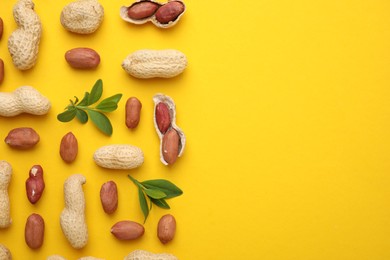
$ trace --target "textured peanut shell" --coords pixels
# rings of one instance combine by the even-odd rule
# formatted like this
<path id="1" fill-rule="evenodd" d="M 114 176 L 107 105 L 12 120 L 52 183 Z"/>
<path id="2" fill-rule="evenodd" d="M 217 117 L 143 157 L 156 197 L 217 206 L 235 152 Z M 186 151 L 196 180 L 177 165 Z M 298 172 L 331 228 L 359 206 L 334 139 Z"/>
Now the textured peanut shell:
<path id="1" fill-rule="evenodd" d="M 143 152 L 140 148 L 133 145 L 121 144 L 114 144 L 112 145 L 108 145 L 101 147 L 94 152 L 93 158 L 96 164 L 104 168 L 113 169 L 117 169 L 126 170 L 136 168 L 142 165 L 144 161 L 144 156 Z"/>
<path id="2" fill-rule="evenodd" d="M 169 129 L 168 130 L 172 128 L 176 130 L 179 135 L 180 140 L 178 153 L 178 157 L 181 157 L 184 151 L 185 146 L 186 142 L 186 137 L 184 133 L 181 129 L 181 128 L 177 126 L 176 121 L 176 107 L 174 102 L 172 98 L 166 95 L 159 93 L 155 95 L 154 95 L 153 99 L 154 103 L 154 111 L 156 110 L 156 106 L 161 102 L 163 102 L 168 106 L 170 113 L 171 121 L 171 125 Z M 163 142 L 164 134 L 160 132 L 160 131 L 157 124 L 156 117 L 156 113 L 154 113 L 154 125 L 157 133 L 160 139 L 160 160 L 164 165 L 168 165 L 168 161 L 165 161 L 163 153 Z"/>
<path id="3" fill-rule="evenodd" d="M 49 256 L 46 260 L 65 260 L 67 259 L 59 255 L 51 255 L 53 256 Z M 93 257 L 91 256 L 88 256 L 84 257 L 78 258 L 78 260 L 105 260 L 105 259 Z"/>
<path id="4" fill-rule="evenodd" d="M 74 174 L 67 178 L 64 184 L 64 191 L 65 207 L 62 212 L 60 218 L 60 222 L 61 228 L 65 236 L 73 248 L 77 249 L 81 249 L 87 244 L 88 240 L 88 231 L 85 216 L 85 198 L 82 186 L 86 182 L 86 178 L 80 174 Z"/>
<path id="5" fill-rule="evenodd" d="M 11 180 L 12 174 L 12 168 L 11 164 L 6 161 L 2 160 L 1 162 L 0 160 L 0 228 L 6 228 L 10 226 L 12 221 L 10 215 L 10 201 L 8 193 L 8 187 Z"/>
<path id="6" fill-rule="evenodd" d="M 42 115 L 47 114 L 51 107 L 50 101 L 45 97 L 36 89 L 30 86 L 23 86 L 18 88 L 12 92 L 0 92 L 0 116 L 9 117 L 17 116 L 22 113 L 26 113 L 34 115 Z"/>
<path id="7" fill-rule="evenodd" d="M 181 52 L 177 50 L 172 49 L 158 50 L 153 50 L 145 49 L 136 51 L 129 55 L 123 60 L 122 64 L 122 68 L 133 77 L 145 79 L 150 78 L 171 78 L 176 76 L 182 73 L 186 67 L 188 62 L 186 56 Z"/>
<path id="8" fill-rule="evenodd" d="M 1 244 L 0 245 L 0 259 L 3 260 L 12 260 L 12 256 L 10 250 L 5 246 Z"/>
<path id="9" fill-rule="evenodd" d="M 160 23 L 155 17 L 154 15 L 151 16 L 147 18 L 138 20 L 139 19 L 133 19 L 129 17 L 127 11 L 130 6 L 122 6 L 120 9 L 120 17 L 125 21 L 130 23 L 139 25 L 144 23 L 151 22 L 156 26 L 160 28 L 164 29 L 172 27 L 177 24 L 177 23 L 183 15 L 185 13 L 186 9 L 184 2 L 175 0 L 172 0 L 182 3 L 184 7 L 184 10 L 175 20 L 165 24 Z M 146 0 L 136 0 L 132 5 L 136 4 L 137 3 Z M 158 4 L 162 6 L 163 4 L 157 1 L 152 1 L 149 1 Z M 168 3 L 170 2 L 172 1 L 168 1 Z"/>
<path id="10" fill-rule="evenodd" d="M 179 259 L 175 256 L 171 254 L 165 253 L 159 253 L 161 254 L 154 253 L 144 250 L 136 250 L 125 256 L 124 260 L 177 260 Z"/>
<path id="11" fill-rule="evenodd" d="M 18 29 L 13 32 L 10 36 L 8 40 L 8 49 L 11 55 L 14 65 L 20 70 L 27 70 L 33 67 L 36 63 L 38 56 L 40 40 L 42 32 L 42 28 L 40 20 L 38 16 L 34 10 L 34 3 L 30 0 L 20 0 L 14 5 L 13 12 L 14 19 L 18 26 Z"/>
<path id="12" fill-rule="evenodd" d="M 104 9 L 102 5 L 96 0 L 79 0 L 70 3 L 64 7 L 61 13 L 60 20 L 63 27 L 68 31 L 80 34 L 90 34 L 96 31 L 100 26 L 103 21 L 104 15 Z"/>

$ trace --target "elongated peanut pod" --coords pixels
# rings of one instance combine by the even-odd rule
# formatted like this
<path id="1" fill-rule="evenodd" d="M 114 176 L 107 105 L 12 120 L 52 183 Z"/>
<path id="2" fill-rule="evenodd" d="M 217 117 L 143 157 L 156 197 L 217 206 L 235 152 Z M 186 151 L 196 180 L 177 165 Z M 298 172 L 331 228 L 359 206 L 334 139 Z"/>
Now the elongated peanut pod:
<path id="1" fill-rule="evenodd" d="M 78 249 L 83 248 L 87 244 L 88 240 L 88 233 L 86 221 L 85 216 L 85 199 L 83 190 L 82 186 L 86 181 L 85 177 L 80 174 L 74 174 L 67 178 L 64 184 L 64 189 L 65 207 L 61 214 L 60 219 L 60 224 L 63 232 L 65 236 L 70 243 L 72 247 Z"/>
<path id="2" fill-rule="evenodd" d="M 10 202 L 8 192 L 8 187 L 11 180 L 12 172 L 12 166 L 6 161 L 2 160 L 1 162 L 0 160 L 0 228 L 6 228 L 10 226 L 12 221 L 10 217 Z"/>
<path id="3" fill-rule="evenodd" d="M 136 51 L 126 57 L 122 63 L 122 68 L 128 73 L 134 77 L 139 78 L 145 79 L 150 78 L 171 78 L 177 76 L 183 72 L 187 65 L 187 59 L 185 55 L 181 52 L 177 50 L 170 49 L 162 50 L 149 50 L 145 49 Z"/>
<path id="4" fill-rule="evenodd" d="M 8 48 L 12 58 L 14 64 L 18 69 L 23 70 L 27 70 L 33 67 L 36 63 L 38 55 L 39 49 L 39 45 L 42 32 L 42 28 L 40 20 L 38 16 L 34 10 L 34 3 L 30 0 L 19 0 L 14 6 L 13 11 L 13 15 L 16 22 L 19 28 L 12 33 L 8 40 Z"/>
<path id="5" fill-rule="evenodd" d="M 46 260 L 65 260 L 67 259 L 59 255 L 50 255 L 52 256 L 48 256 Z"/>
<path id="6" fill-rule="evenodd" d="M 136 250 L 132 252 L 125 257 L 124 260 L 177 260 L 179 259 L 175 256 L 171 254 L 165 253 L 156 254 L 145 250 Z"/>
<path id="7" fill-rule="evenodd" d="M 10 250 L 5 246 L 1 244 L 0 245 L 0 259 L 3 260 L 12 260 L 12 256 Z"/>
<path id="8" fill-rule="evenodd" d="M 34 115 L 42 115 L 47 114 L 51 107 L 50 101 L 45 97 L 36 89 L 30 86 L 22 86 L 11 92 L 0 92 L 0 116 L 9 117 L 17 116 L 22 113 L 26 113 Z"/>

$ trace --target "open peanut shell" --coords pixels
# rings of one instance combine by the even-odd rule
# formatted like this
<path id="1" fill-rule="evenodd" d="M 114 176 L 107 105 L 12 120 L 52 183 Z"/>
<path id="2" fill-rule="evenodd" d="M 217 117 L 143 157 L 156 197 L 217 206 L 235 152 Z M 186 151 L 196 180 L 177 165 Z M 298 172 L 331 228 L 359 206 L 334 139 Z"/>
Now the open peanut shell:
<path id="1" fill-rule="evenodd" d="M 179 136 L 179 143 L 178 156 L 176 157 L 180 157 L 183 153 L 185 147 L 186 139 L 185 135 L 181 128 L 176 125 L 176 109 L 175 104 L 172 98 L 166 95 L 159 93 L 155 95 L 154 95 L 153 99 L 154 103 L 154 125 L 157 133 L 160 139 L 160 158 L 161 162 L 165 165 L 166 165 L 170 164 L 164 159 L 163 152 L 163 140 L 164 136 L 170 129 L 175 129 Z M 166 132 L 166 133 L 162 133 L 159 128 L 158 125 L 156 115 L 156 111 L 157 105 L 160 103 L 165 103 L 168 108 L 171 121 L 169 127 Z"/>
<path id="2" fill-rule="evenodd" d="M 160 28 L 169 28 L 173 26 L 180 20 L 181 16 L 185 13 L 186 9 L 184 2 L 183 2 L 179 0 L 169 0 L 168 2 L 164 3 L 152 0 L 138 0 L 129 6 L 122 6 L 120 9 L 120 17 L 125 21 L 130 23 L 139 25 L 144 23 L 151 22 L 156 26 Z M 183 11 L 175 18 L 173 20 L 166 23 L 161 23 L 156 17 L 155 13 L 156 13 L 158 9 L 171 2 L 177 2 L 181 4 L 183 9 Z M 135 6 L 144 3 L 148 3 L 156 5 L 156 10 L 155 10 L 145 17 L 135 19 L 130 17 L 128 13 L 129 9 Z"/>

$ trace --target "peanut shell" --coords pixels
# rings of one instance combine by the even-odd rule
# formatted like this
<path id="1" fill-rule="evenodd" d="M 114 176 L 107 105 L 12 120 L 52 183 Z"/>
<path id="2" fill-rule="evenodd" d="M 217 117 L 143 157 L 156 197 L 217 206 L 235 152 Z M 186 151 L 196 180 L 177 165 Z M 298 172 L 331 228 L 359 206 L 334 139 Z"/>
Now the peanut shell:
<path id="1" fill-rule="evenodd" d="M 171 120 L 171 124 L 167 131 L 174 129 L 177 133 L 179 137 L 179 143 L 178 148 L 177 157 L 181 157 L 184 151 L 186 140 L 185 135 L 181 128 L 176 125 L 176 107 L 174 102 L 172 98 L 163 94 L 159 93 L 154 95 L 153 99 L 154 103 L 154 110 L 155 112 L 159 103 L 164 103 L 168 107 Z M 157 121 L 156 111 L 154 115 L 154 125 L 157 133 L 160 139 L 160 159 L 162 163 L 166 165 L 171 164 L 164 157 L 164 138 L 165 134 L 160 131 Z M 174 159 L 173 163 L 176 161 Z"/>
<path id="2" fill-rule="evenodd" d="M 104 168 L 113 169 L 121 169 L 126 170 L 136 168 L 142 165 L 144 161 L 144 156 L 143 152 L 140 148 L 133 145 L 121 144 L 115 144 L 111 145 L 108 145 L 101 147 L 94 152 L 93 158 L 96 164 Z"/>

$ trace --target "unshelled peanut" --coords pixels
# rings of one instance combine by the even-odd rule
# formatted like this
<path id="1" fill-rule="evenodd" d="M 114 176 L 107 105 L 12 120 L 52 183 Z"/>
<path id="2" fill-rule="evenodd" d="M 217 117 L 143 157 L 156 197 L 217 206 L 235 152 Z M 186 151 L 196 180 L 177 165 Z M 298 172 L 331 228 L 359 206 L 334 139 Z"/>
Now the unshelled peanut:
<path id="1" fill-rule="evenodd" d="M 133 145 L 121 144 L 115 144 L 111 145 L 108 145 L 101 147 L 94 152 L 93 158 L 96 164 L 104 168 L 113 169 L 117 169 L 126 170 L 136 168 L 142 165 L 144 161 L 144 156 L 143 152 L 140 148 Z"/>
<path id="2" fill-rule="evenodd" d="M 11 164 L 6 161 L 2 160 L 0 162 L 0 229 L 2 228 L 6 228 L 10 226 L 12 222 L 10 215 L 10 200 L 8 192 L 8 188 L 11 181 L 12 173 L 12 168 Z"/>
<path id="3" fill-rule="evenodd" d="M 179 259 L 175 256 L 171 254 L 165 253 L 154 253 L 144 250 L 135 250 L 128 254 L 124 259 L 125 260 L 177 260 Z"/>
<path id="4" fill-rule="evenodd" d="M 42 115 L 47 114 L 51 107 L 50 101 L 45 97 L 36 89 L 30 86 L 23 86 L 16 89 L 12 92 L 0 92 L 0 116 L 9 117 L 17 116 L 22 113 L 26 113 L 34 115 Z"/>
<path id="5" fill-rule="evenodd" d="M 36 63 L 38 56 L 41 35 L 42 33 L 42 28 L 40 18 L 34 10 L 34 4 L 32 0 L 19 0 L 14 6 L 13 11 L 14 19 L 18 26 L 18 29 L 14 31 L 11 35 L 8 40 L 8 49 L 11 55 L 14 65 L 20 70 L 27 70 L 33 67 Z"/>

